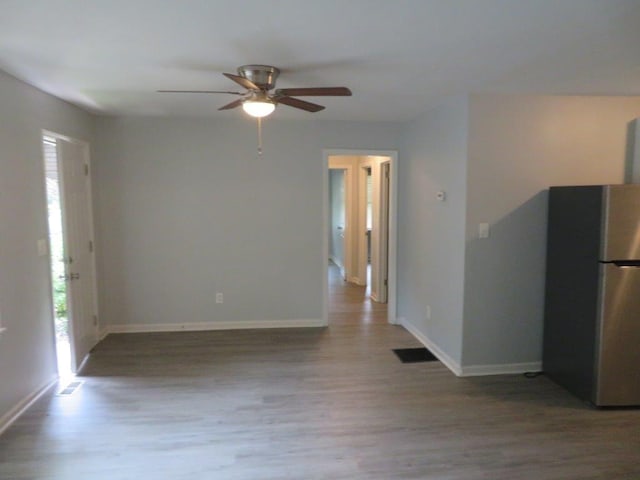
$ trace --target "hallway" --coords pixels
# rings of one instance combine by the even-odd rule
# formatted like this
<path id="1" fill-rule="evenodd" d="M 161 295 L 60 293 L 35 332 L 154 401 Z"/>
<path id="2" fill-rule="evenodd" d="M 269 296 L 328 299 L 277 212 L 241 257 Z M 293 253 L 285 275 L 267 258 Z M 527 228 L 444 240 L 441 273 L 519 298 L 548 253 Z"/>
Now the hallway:
<path id="1" fill-rule="evenodd" d="M 344 281 L 341 276 L 339 267 L 333 263 L 329 262 L 328 272 L 329 292 L 329 323 L 332 324 L 336 321 L 358 321 L 367 323 L 376 322 L 387 323 L 387 305 L 374 302 L 369 297 L 370 292 L 369 287 L 360 286 Z"/>

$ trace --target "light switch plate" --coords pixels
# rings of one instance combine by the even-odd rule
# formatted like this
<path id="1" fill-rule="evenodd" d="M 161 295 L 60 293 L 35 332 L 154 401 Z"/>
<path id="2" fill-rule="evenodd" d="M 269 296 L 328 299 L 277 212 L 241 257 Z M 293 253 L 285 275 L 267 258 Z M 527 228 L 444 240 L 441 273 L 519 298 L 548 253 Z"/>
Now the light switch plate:
<path id="1" fill-rule="evenodd" d="M 489 238 L 490 231 L 489 224 L 489 223 L 480 223 L 478 226 L 478 236 L 483 239 L 485 238 Z"/>

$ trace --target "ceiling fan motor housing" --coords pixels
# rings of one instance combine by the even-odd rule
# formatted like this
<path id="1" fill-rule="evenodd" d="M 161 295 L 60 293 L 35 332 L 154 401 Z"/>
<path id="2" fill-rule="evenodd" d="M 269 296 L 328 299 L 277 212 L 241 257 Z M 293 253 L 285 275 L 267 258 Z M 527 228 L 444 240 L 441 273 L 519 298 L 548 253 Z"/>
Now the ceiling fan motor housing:
<path id="1" fill-rule="evenodd" d="M 266 65 L 244 65 L 237 68 L 237 70 L 239 75 L 247 79 L 265 91 L 272 90 L 275 86 L 276 81 L 280 73 L 279 69 L 275 67 Z"/>

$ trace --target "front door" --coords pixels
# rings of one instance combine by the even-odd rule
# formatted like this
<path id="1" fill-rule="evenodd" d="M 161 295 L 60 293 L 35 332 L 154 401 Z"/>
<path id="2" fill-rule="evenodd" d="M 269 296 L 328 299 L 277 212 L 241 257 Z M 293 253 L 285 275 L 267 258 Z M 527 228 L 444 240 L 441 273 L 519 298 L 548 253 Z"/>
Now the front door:
<path id="1" fill-rule="evenodd" d="M 66 269 L 65 276 L 68 288 L 69 333 L 71 346 L 71 368 L 75 373 L 98 340 L 95 289 L 95 272 L 92 217 L 88 162 L 88 146 L 83 143 L 58 139 L 59 165 L 62 175 L 62 201 L 65 261 Z"/>

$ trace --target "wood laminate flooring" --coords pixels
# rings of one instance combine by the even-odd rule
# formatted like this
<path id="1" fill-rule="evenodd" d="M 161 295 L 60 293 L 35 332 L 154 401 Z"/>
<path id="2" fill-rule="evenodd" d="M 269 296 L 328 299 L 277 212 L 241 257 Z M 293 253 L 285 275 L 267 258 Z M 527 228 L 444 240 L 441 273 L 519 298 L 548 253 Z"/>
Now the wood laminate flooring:
<path id="1" fill-rule="evenodd" d="M 421 346 L 404 328 L 386 323 L 386 308 L 366 299 L 363 288 L 344 284 L 332 268 L 330 293 L 331 301 L 330 328 L 134 334 L 110 335 L 96 347 L 80 379 L 85 382 L 73 396 L 64 397 L 47 394 L 0 437 L 0 480 L 241 479 L 252 480 L 371 479 L 513 480 L 518 479 L 640 479 L 640 410 L 593 410 L 542 376 L 530 380 L 520 375 L 457 378 L 439 362 L 401 364 L 390 349 Z"/>

